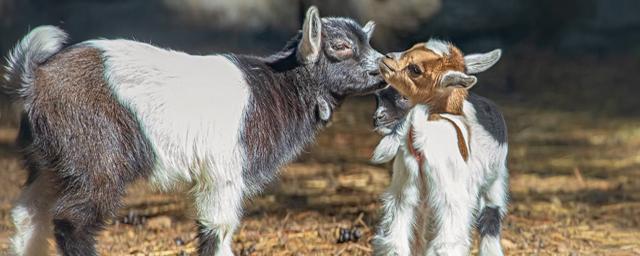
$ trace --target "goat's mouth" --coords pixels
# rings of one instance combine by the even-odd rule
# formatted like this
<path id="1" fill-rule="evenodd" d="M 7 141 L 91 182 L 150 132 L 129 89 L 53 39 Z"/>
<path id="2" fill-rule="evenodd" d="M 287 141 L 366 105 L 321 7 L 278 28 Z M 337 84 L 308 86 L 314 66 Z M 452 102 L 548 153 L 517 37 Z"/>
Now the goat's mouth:
<path id="1" fill-rule="evenodd" d="M 370 84 L 371 91 L 374 92 L 379 91 L 385 89 L 389 87 L 389 85 L 384 78 L 380 76 L 375 76 L 377 77 L 372 78 L 372 81 L 368 84 Z"/>
<path id="2" fill-rule="evenodd" d="M 466 87 L 462 85 L 458 84 L 449 84 L 451 85 L 447 85 L 443 88 L 458 89 L 465 89 Z"/>
<path id="3" fill-rule="evenodd" d="M 396 120 L 392 120 L 390 121 L 380 121 L 382 122 L 376 121 L 374 123 L 374 131 L 381 135 L 387 135 L 393 133 L 397 128 L 399 123 L 400 122 Z"/>
<path id="4" fill-rule="evenodd" d="M 386 59 L 381 59 L 379 65 L 380 73 L 384 74 L 383 75 L 383 76 L 390 73 L 394 73 L 395 71 L 395 70 L 392 66 L 387 63 Z"/>

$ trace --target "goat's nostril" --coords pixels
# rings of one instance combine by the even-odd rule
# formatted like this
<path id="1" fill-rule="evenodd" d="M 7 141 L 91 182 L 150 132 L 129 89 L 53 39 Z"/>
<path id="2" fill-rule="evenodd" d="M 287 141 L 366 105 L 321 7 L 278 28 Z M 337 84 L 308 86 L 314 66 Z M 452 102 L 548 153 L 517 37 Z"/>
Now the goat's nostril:
<path id="1" fill-rule="evenodd" d="M 392 53 L 388 53 L 384 55 L 386 56 L 385 57 L 390 59 L 394 59 L 393 54 Z"/>
<path id="2" fill-rule="evenodd" d="M 376 76 L 380 75 L 380 71 L 379 70 L 375 70 L 373 71 L 369 71 L 369 73 L 367 73 L 371 76 Z"/>

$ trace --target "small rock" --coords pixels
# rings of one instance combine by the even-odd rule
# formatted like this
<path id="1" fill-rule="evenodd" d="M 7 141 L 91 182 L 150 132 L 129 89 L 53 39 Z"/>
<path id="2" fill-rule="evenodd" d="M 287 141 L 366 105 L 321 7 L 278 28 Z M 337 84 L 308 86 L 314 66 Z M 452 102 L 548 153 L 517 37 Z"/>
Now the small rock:
<path id="1" fill-rule="evenodd" d="M 184 245 L 184 241 L 181 239 L 183 238 L 177 237 L 173 239 L 175 240 L 174 241 L 177 246 L 180 246 Z"/>
<path id="2" fill-rule="evenodd" d="M 340 228 L 339 231 L 339 235 L 337 241 L 337 243 L 343 243 L 347 242 L 351 240 L 351 235 L 349 230 L 344 228 Z"/>
<path id="3" fill-rule="evenodd" d="M 362 233 L 359 228 L 353 228 L 351 232 L 351 237 L 353 241 L 357 241 L 361 238 L 362 234 Z"/>

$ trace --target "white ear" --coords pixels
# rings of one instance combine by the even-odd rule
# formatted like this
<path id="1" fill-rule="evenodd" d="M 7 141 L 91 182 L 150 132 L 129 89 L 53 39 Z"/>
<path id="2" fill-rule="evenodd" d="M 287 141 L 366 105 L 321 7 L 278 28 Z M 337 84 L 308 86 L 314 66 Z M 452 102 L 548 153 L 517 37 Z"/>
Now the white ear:
<path id="1" fill-rule="evenodd" d="M 455 71 L 448 71 L 442 78 L 440 84 L 441 82 L 442 87 L 455 86 L 461 86 L 466 89 L 469 89 L 475 85 L 477 81 L 476 77 L 472 75 L 468 75 L 461 72 Z"/>
<path id="2" fill-rule="evenodd" d="M 391 161 L 395 157 L 400 146 L 400 136 L 395 133 L 391 133 L 393 134 L 386 135 L 379 143 L 376 147 L 371 158 L 371 162 L 375 164 L 380 164 L 385 163 Z"/>
<path id="3" fill-rule="evenodd" d="M 482 72 L 488 69 L 498 62 L 501 56 L 501 49 L 497 49 L 490 52 L 482 54 L 475 54 L 465 55 L 464 59 L 466 67 L 466 73 L 470 74 L 474 74 Z"/>
<path id="4" fill-rule="evenodd" d="M 298 46 L 298 50 L 297 57 L 302 63 L 307 64 L 314 63 L 318 58 L 320 52 L 321 40 L 321 21 L 318 10 L 315 6 L 311 6 L 307 11 L 305 19 L 303 25 L 302 38 Z"/>
<path id="5" fill-rule="evenodd" d="M 363 28 L 363 30 L 367 36 L 367 40 L 370 40 L 372 36 L 375 29 L 376 23 L 373 21 L 368 21 Z"/>

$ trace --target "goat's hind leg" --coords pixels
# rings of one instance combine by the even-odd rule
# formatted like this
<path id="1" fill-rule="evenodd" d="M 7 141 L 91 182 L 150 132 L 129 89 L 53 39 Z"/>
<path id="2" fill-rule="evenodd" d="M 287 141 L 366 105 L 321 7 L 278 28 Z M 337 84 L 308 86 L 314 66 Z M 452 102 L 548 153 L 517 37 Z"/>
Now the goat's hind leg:
<path id="1" fill-rule="evenodd" d="M 25 166 L 28 172 L 28 177 L 22 192 L 15 206 L 11 212 L 11 217 L 16 229 L 16 233 L 11 240 L 12 245 L 11 250 L 14 255 L 47 255 L 48 249 L 48 245 L 47 238 L 52 235 L 51 218 L 51 209 L 56 197 L 56 191 L 50 170 L 44 168 L 40 160 L 40 155 L 29 147 L 33 142 L 32 132 L 28 120 L 27 115 L 23 114 L 21 117 L 20 129 L 16 143 L 21 150 L 25 153 L 24 158 Z"/>
<path id="2" fill-rule="evenodd" d="M 50 173 L 46 170 L 30 170 L 29 181 L 23 190 L 16 205 L 11 212 L 11 216 L 17 231 L 11 240 L 12 244 L 12 253 L 16 255 L 35 255 L 48 255 L 48 244 L 47 240 L 52 234 L 51 220 L 52 222 L 51 211 L 52 205 L 56 197 L 53 184 L 50 179 Z"/>
<path id="3" fill-rule="evenodd" d="M 94 175 L 96 170 L 75 172 L 80 176 L 72 177 L 66 177 L 61 184 L 60 196 L 55 206 L 53 215 L 54 233 L 59 250 L 62 255 L 97 255 L 95 236 L 103 229 L 105 220 L 114 216 L 116 211 L 121 203 L 122 196 L 124 195 L 126 183 L 108 177 L 108 171 L 104 172 L 106 176 L 100 175 Z M 117 172 L 111 175 L 118 176 Z M 83 172 L 85 175 L 78 174 Z"/>
<path id="4" fill-rule="evenodd" d="M 508 198 L 507 187 L 507 174 L 505 169 L 491 185 L 483 196 L 484 202 L 477 224 L 480 235 L 480 242 L 479 255 L 484 256 L 499 256 L 503 255 L 502 249 L 500 244 L 501 224 L 503 218 L 506 214 L 506 206 Z"/>

